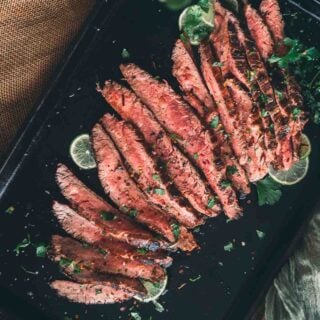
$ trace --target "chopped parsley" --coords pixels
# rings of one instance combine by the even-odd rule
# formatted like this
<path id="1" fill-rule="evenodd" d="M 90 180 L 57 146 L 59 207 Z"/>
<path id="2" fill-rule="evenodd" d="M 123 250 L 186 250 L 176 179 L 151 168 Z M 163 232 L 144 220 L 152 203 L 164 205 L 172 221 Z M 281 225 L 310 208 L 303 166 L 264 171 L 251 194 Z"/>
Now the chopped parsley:
<path id="1" fill-rule="evenodd" d="M 210 209 L 213 208 L 213 207 L 215 204 L 216 203 L 216 199 L 214 198 L 210 198 L 208 201 L 207 207 Z"/>
<path id="2" fill-rule="evenodd" d="M 46 244 L 41 243 L 40 244 L 36 246 L 36 256 L 39 257 L 44 258 L 46 255 L 48 248 L 48 246 L 44 245 Z"/>
<path id="3" fill-rule="evenodd" d="M 159 0 L 160 2 L 164 2 L 167 8 L 171 10 L 179 10 L 191 4 L 192 0 Z"/>
<path id="4" fill-rule="evenodd" d="M 227 166 L 227 174 L 232 175 L 238 172 L 238 170 L 236 166 L 234 165 L 230 166 Z"/>
<path id="5" fill-rule="evenodd" d="M 97 251 L 101 254 L 106 255 L 107 253 L 107 251 L 103 249 L 99 248 L 98 249 Z"/>
<path id="6" fill-rule="evenodd" d="M 142 320 L 142 319 L 139 313 L 137 312 L 131 312 L 130 314 L 133 319 L 136 320 Z"/>
<path id="7" fill-rule="evenodd" d="M 160 176 L 157 174 L 153 174 L 152 176 L 153 180 L 158 181 L 160 181 Z"/>
<path id="8" fill-rule="evenodd" d="M 259 239 L 263 239 L 265 237 L 265 233 L 263 231 L 257 230 L 256 231 L 257 235 Z"/>
<path id="9" fill-rule="evenodd" d="M 19 243 L 17 245 L 13 251 L 16 253 L 16 257 L 17 256 L 22 252 L 20 251 L 26 248 L 31 245 L 31 241 L 30 236 L 28 233 L 27 238 L 25 238 Z"/>
<path id="10" fill-rule="evenodd" d="M 257 189 L 258 199 L 258 204 L 259 206 L 268 205 L 273 205 L 277 202 L 278 202 L 281 197 L 282 193 L 280 187 L 281 189 L 281 185 L 272 179 L 272 178 L 268 176 L 262 180 L 258 181 L 256 185 Z"/>
<path id="11" fill-rule="evenodd" d="M 175 142 L 179 140 L 183 140 L 180 136 L 174 133 L 170 133 L 172 134 L 169 134 L 170 138 L 174 141 L 175 141 Z"/>
<path id="12" fill-rule="evenodd" d="M 172 231 L 176 239 L 178 239 L 180 235 L 180 228 L 179 224 L 173 223 L 172 222 L 171 227 Z"/>
<path id="13" fill-rule="evenodd" d="M 123 59 L 129 59 L 130 58 L 130 54 L 128 50 L 125 48 L 124 47 L 121 54 Z"/>
<path id="14" fill-rule="evenodd" d="M 234 248 L 234 246 L 232 242 L 227 243 L 229 244 L 224 245 L 224 251 L 229 252 L 231 252 Z"/>
<path id="15" fill-rule="evenodd" d="M 158 301 L 154 300 L 153 303 L 155 307 L 155 310 L 160 313 L 162 313 L 164 310 L 164 308 Z"/>
<path id="16" fill-rule="evenodd" d="M 228 180 L 222 180 L 220 183 L 221 187 L 223 188 L 227 188 L 231 186 L 232 185 L 230 181 Z"/>
<path id="17" fill-rule="evenodd" d="M 160 195 L 164 195 L 165 194 L 165 190 L 161 188 L 154 188 L 153 190 L 154 194 Z"/>
<path id="18" fill-rule="evenodd" d="M 100 214 L 101 218 L 105 221 L 111 221 L 116 219 L 117 218 L 116 215 L 110 212 L 105 211 L 101 211 Z"/>
<path id="19" fill-rule="evenodd" d="M 130 214 L 128 215 L 132 218 L 135 218 L 136 217 L 138 213 L 136 209 L 130 209 L 128 213 Z"/>
<path id="20" fill-rule="evenodd" d="M 212 6 L 211 1 L 207 0 L 199 0 L 198 4 L 188 7 L 184 13 L 181 28 L 183 33 L 189 40 L 192 45 L 199 45 L 201 41 L 207 39 L 213 30 L 214 20 L 214 15 Z"/>
<path id="21" fill-rule="evenodd" d="M 137 253 L 142 254 L 144 255 L 148 253 L 148 250 L 145 248 L 139 248 L 135 251 L 137 251 Z"/>
<path id="22" fill-rule="evenodd" d="M 199 159 L 199 154 L 197 153 L 196 152 L 193 156 L 194 159 L 197 160 Z"/>
<path id="23" fill-rule="evenodd" d="M 275 90 L 275 92 L 280 101 L 282 101 L 284 99 L 284 95 L 281 91 L 277 90 Z"/>
<path id="24" fill-rule="evenodd" d="M 80 267 L 76 262 L 71 259 L 66 258 L 62 257 L 59 262 L 60 267 L 63 268 L 69 268 L 71 269 L 73 273 L 81 273 L 81 271 L 82 271 Z"/>
<path id="25" fill-rule="evenodd" d="M 224 63 L 222 62 L 216 61 L 212 63 L 212 66 L 215 67 L 223 67 L 224 65 Z"/>
<path id="26" fill-rule="evenodd" d="M 102 289 L 101 288 L 99 289 L 95 289 L 95 294 L 97 295 L 102 293 Z"/>
<path id="27" fill-rule="evenodd" d="M 265 108 L 262 108 L 261 111 L 261 116 L 263 117 L 267 117 L 269 115 L 268 111 L 265 110 Z"/>
<path id="28" fill-rule="evenodd" d="M 294 120 L 297 120 L 298 117 L 301 113 L 302 112 L 301 109 L 300 109 L 297 107 L 295 107 L 292 111 L 292 115 Z"/>
<path id="29" fill-rule="evenodd" d="M 15 210 L 14 206 L 12 206 L 8 207 L 5 211 L 6 213 L 11 214 L 15 211 Z"/>
<path id="30" fill-rule="evenodd" d="M 220 121 L 219 116 L 215 116 L 215 118 L 214 116 L 210 122 L 210 127 L 213 128 L 217 128 L 219 124 Z"/>
<path id="31" fill-rule="evenodd" d="M 194 282 L 195 282 L 201 279 L 201 277 L 203 276 L 199 275 L 193 278 L 189 278 L 189 281 Z"/>

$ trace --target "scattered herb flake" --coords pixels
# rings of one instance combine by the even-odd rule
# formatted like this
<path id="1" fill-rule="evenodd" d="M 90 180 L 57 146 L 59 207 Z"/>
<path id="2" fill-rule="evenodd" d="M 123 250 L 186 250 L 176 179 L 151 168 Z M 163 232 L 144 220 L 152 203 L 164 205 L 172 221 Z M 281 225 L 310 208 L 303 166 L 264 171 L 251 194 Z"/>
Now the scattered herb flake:
<path id="1" fill-rule="evenodd" d="M 233 221 L 233 219 L 229 218 L 225 220 L 227 221 L 226 222 L 227 224 Z"/>
<path id="2" fill-rule="evenodd" d="M 145 248 L 139 248 L 135 251 L 137 251 L 137 253 L 142 254 L 144 255 L 148 253 L 148 250 Z"/>
<path id="3" fill-rule="evenodd" d="M 275 90 L 275 92 L 280 101 L 282 101 L 284 97 L 284 95 L 281 91 L 277 90 Z"/>
<path id="4" fill-rule="evenodd" d="M 5 211 L 6 213 L 11 214 L 15 211 L 15 207 L 13 206 L 8 207 Z"/>
<path id="5" fill-rule="evenodd" d="M 169 134 L 170 137 L 173 141 L 184 140 L 176 134 L 175 133 L 170 133 L 172 134 Z"/>
<path id="6" fill-rule="evenodd" d="M 223 67 L 224 65 L 224 63 L 222 62 L 216 61 L 212 63 L 212 66 L 215 67 Z"/>
<path id="7" fill-rule="evenodd" d="M 297 120 L 298 116 L 301 114 L 302 110 L 297 107 L 295 107 L 292 111 L 292 115 L 294 120 Z"/>
<path id="8" fill-rule="evenodd" d="M 97 295 L 102 293 L 102 289 L 100 287 L 99 289 L 95 289 L 95 294 Z"/>
<path id="9" fill-rule="evenodd" d="M 133 218 L 135 218 L 136 217 L 138 213 L 136 209 L 130 209 L 129 212 L 129 216 Z"/>
<path id="10" fill-rule="evenodd" d="M 180 228 L 179 224 L 173 223 L 172 222 L 171 227 L 172 231 L 176 239 L 178 239 L 180 235 Z"/>
<path id="11" fill-rule="evenodd" d="M 231 252 L 234 248 L 234 246 L 232 242 L 230 242 L 224 246 L 224 251 Z"/>
<path id="12" fill-rule="evenodd" d="M 116 215 L 110 212 L 105 211 L 101 211 L 100 214 L 101 218 L 105 221 L 111 221 L 116 219 L 117 218 Z"/>
<path id="13" fill-rule="evenodd" d="M 131 312 L 130 314 L 133 319 L 136 320 L 142 320 L 142 319 L 139 313 L 137 312 Z"/>
<path id="14" fill-rule="evenodd" d="M 272 178 L 268 176 L 262 180 L 258 181 L 256 185 L 257 189 L 258 199 L 258 204 L 259 206 L 268 205 L 273 205 L 277 202 L 278 202 L 281 197 L 282 193 L 280 187 L 281 189 L 281 185 L 272 179 Z"/>
<path id="15" fill-rule="evenodd" d="M 124 47 L 121 54 L 123 59 L 129 59 L 130 58 L 130 54 L 128 50 L 125 48 Z"/>
<path id="16" fill-rule="evenodd" d="M 197 153 L 196 152 L 193 156 L 195 160 L 198 160 L 199 158 L 199 154 Z"/>
<path id="17" fill-rule="evenodd" d="M 164 195 L 165 194 L 165 190 L 161 188 L 154 188 L 153 190 L 154 194 L 160 195 Z"/>
<path id="18" fill-rule="evenodd" d="M 157 174 L 153 174 L 152 176 L 153 180 L 158 181 L 160 181 L 160 176 Z"/>
<path id="19" fill-rule="evenodd" d="M 68 267 L 72 264 L 73 260 L 66 258 L 62 257 L 59 261 L 59 265 L 63 268 L 64 268 Z"/>
<path id="20" fill-rule="evenodd" d="M 27 238 L 22 239 L 22 242 L 18 243 L 14 250 L 13 250 L 16 254 L 17 257 L 21 252 L 21 250 L 26 248 L 31 245 L 31 241 L 30 236 L 28 233 Z"/>
<path id="21" fill-rule="evenodd" d="M 199 275 L 193 278 L 189 278 L 189 281 L 194 282 L 195 282 L 201 279 L 201 277 L 203 276 Z"/>
<path id="22" fill-rule="evenodd" d="M 267 112 L 265 108 L 261 108 L 261 116 L 263 117 L 267 117 L 269 115 L 268 110 Z"/>
<path id="23" fill-rule="evenodd" d="M 238 172 L 238 170 L 236 166 L 234 165 L 230 166 L 227 166 L 227 174 L 233 175 Z"/>
<path id="24" fill-rule="evenodd" d="M 182 9 L 187 6 L 190 5 L 192 0 L 159 0 L 160 2 L 164 2 L 166 6 L 168 9 L 176 11 Z"/>
<path id="25" fill-rule="evenodd" d="M 231 182 L 232 181 L 226 180 L 222 180 L 220 183 L 221 187 L 224 188 L 230 187 L 232 185 Z"/>
<path id="26" fill-rule="evenodd" d="M 215 116 L 215 118 L 214 116 L 210 122 L 210 127 L 213 128 L 217 128 L 219 124 L 220 121 L 219 116 Z"/>
<path id="27" fill-rule="evenodd" d="M 36 248 L 36 256 L 39 257 L 44 258 L 46 255 L 48 248 L 48 246 L 44 245 L 46 244 L 41 243 L 37 245 Z"/>
<path id="28" fill-rule="evenodd" d="M 157 301 L 153 301 L 154 307 L 155 305 L 155 310 L 160 313 L 162 313 L 164 311 L 164 307 Z"/>
<path id="29" fill-rule="evenodd" d="M 263 239 L 265 237 L 265 233 L 263 231 L 257 230 L 256 231 L 257 235 L 259 239 Z"/>
<path id="30" fill-rule="evenodd" d="M 213 208 L 214 204 L 215 206 L 216 200 L 215 198 L 214 198 L 209 198 L 207 206 L 209 209 Z"/>

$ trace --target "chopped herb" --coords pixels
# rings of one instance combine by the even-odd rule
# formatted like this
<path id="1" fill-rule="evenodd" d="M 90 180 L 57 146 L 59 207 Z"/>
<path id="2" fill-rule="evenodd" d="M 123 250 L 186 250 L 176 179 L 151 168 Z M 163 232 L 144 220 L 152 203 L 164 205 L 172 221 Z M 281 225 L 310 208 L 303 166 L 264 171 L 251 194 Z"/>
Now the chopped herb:
<path id="1" fill-rule="evenodd" d="M 95 289 L 95 294 L 97 295 L 102 293 L 102 289 Z"/>
<path id="2" fill-rule="evenodd" d="M 176 134 L 172 133 L 168 135 L 170 136 L 170 137 L 173 141 L 182 140 L 183 140 L 181 137 Z"/>
<path id="3" fill-rule="evenodd" d="M 280 101 L 282 101 L 284 97 L 284 95 L 281 91 L 277 90 L 275 90 L 275 92 Z"/>
<path id="4" fill-rule="evenodd" d="M 123 54 L 121 54 L 123 59 L 129 59 L 130 58 L 130 54 L 128 50 L 125 48 L 123 48 L 122 53 Z"/>
<path id="5" fill-rule="evenodd" d="M 45 245 L 41 243 L 42 244 L 37 245 L 36 248 L 36 255 L 37 257 L 41 257 L 41 258 L 45 257 L 48 249 L 48 246 Z"/>
<path id="6" fill-rule="evenodd" d="M 297 107 L 295 107 L 292 111 L 293 119 L 296 120 L 297 120 L 298 117 L 301 113 L 302 112 L 301 109 L 300 109 Z"/>
<path id="7" fill-rule="evenodd" d="M 247 77 L 250 82 L 253 82 L 255 79 L 256 75 L 256 71 L 248 70 L 245 72 L 247 73 Z"/>
<path id="8" fill-rule="evenodd" d="M 234 248 L 234 246 L 232 242 L 230 242 L 224 246 L 224 251 L 231 252 Z"/>
<path id="9" fill-rule="evenodd" d="M 210 122 L 210 127 L 213 128 L 217 128 L 219 124 L 220 121 L 219 116 L 215 116 L 215 118 L 214 116 Z"/>
<path id="10" fill-rule="evenodd" d="M 183 18 L 181 27 L 182 31 L 189 40 L 192 45 L 199 45 L 201 41 L 207 39 L 213 30 L 213 26 L 214 18 L 213 10 L 211 2 L 208 0 L 200 0 L 198 4 L 188 7 L 184 13 L 184 17 Z"/>
<path id="11" fill-rule="evenodd" d="M 201 275 L 199 275 L 193 278 L 189 278 L 189 281 L 194 282 L 195 282 L 201 279 Z"/>
<path id="12" fill-rule="evenodd" d="M 225 220 L 227 221 L 226 222 L 227 224 L 233 221 L 234 220 L 229 218 Z"/>
<path id="13" fill-rule="evenodd" d="M 138 213 L 136 209 L 130 209 L 129 212 L 129 216 L 133 218 L 135 218 L 136 217 Z"/>
<path id="14" fill-rule="evenodd" d="M 268 102 L 268 96 L 262 93 L 261 94 L 259 97 L 260 101 L 265 104 L 269 103 Z"/>
<path id="15" fill-rule="evenodd" d="M 139 248 L 135 251 L 137 251 L 137 253 L 142 254 L 144 255 L 148 253 L 148 250 L 145 248 Z"/>
<path id="16" fill-rule="evenodd" d="M 12 206 L 8 207 L 5 211 L 6 213 L 11 214 L 15 211 L 15 208 Z"/>
<path id="17" fill-rule="evenodd" d="M 160 181 L 160 176 L 157 174 L 153 174 L 152 176 L 153 180 L 158 181 Z"/>
<path id="18" fill-rule="evenodd" d="M 288 68 L 290 64 L 295 64 L 302 61 L 313 61 L 318 58 L 320 57 L 320 54 L 318 50 L 313 47 L 306 49 L 305 48 L 298 39 L 285 38 L 283 41 L 286 46 L 290 48 L 290 49 L 286 55 L 279 57 L 273 54 L 269 60 L 270 63 L 276 63 L 281 68 Z"/>
<path id="19" fill-rule="evenodd" d="M 62 257 L 59 262 L 59 265 L 63 268 L 65 268 L 71 265 L 73 261 L 73 260 L 66 258 L 64 258 Z"/>
<path id="20" fill-rule="evenodd" d="M 196 152 L 193 156 L 195 160 L 198 160 L 199 158 L 199 154 L 197 153 Z"/>
<path id="21" fill-rule="evenodd" d="M 212 209 L 216 202 L 216 199 L 214 198 L 209 198 L 207 206 L 209 209 Z"/>
<path id="22" fill-rule="evenodd" d="M 160 195 L 164 195 L 165 194 L 165 190 L 161 188 L 154 188 L 153 190 L 154 194 Z"/>
<path id="23" fill-rule="evenodd" d="M 200 227 L 197 227 L 193 229 L 193 233 L 199 233 L 200 231 Z"/>
<path id="24" fill-rule="evenodd" d="M 98 247 L 98 252 L 101 254 L 106 255 L 107 254 L 106 250 L 99 248 Z"/>
<path id="25" fill-rule="evenodd" d="M 265 237 L 265 233 L 263 231 L 257 230 L 256 229 L 257 237 L 258 235 L 259 239 L 263 239 Z"/>
<path id="26" fill-rule="evenodd" d="M 257 189 L 258 198 L 258 202 L 259 206 L 268 205 L 273 205 L 277 202 L 278 202 L 281 197 L 282 193 L 280 187 L 281 189 L 281 185 L 268 176 L 262 180 L 258 181 L 256 185 Z"/>
<path id="27" fill-rule="evenodd" d="M 180 235 L 180 228 L 179 224 L 173 223 L 172 222 L 171 227 L 172 231 L 176 239 L 178 239 Z"/>
<path id="28" fill-rule="evenodd" d="M 100 214 L 101 218 L 106 221 L 111 221 L 116 219 L 117 218 L 116 215 L 110 212 L 105 211 L 101 211 Z"/>
<path id="29" fill-rule="evenodd" d="M 221 187 L 224 188 L 230 187 L 232 185 L 230 181 L 228 180 L 222 180 L 220 183 Z"/>
<path id="30" fill-rule="evenodd" d="M 238 172 L 238 170 L 236 166 L 234 165 L 230 166 L 227 166 L 227 174 L 233 175 L 234 174 Z"/>
<path id="31" fill-rule="evenodd" d="M 263 107 L 261 110 L 261 116 L 263 117 L 267 117 L 269 115 L 268 111 L 266 111 Z"/>
<path id="32" fill-rule="evenodd" d="M 71 259 L 66 258 L 62 257 L 59 262 L 60 267 L 66 269 L 66 268 L 70 268 L 71 269 L 73 273 L 81 273 L 81 271 L 82 271 L 80 267 L 76 262 Z"/>
<path id="33" fill-rule="evenodd" d="M 133 319 L 136 320 L 142 320 L 142 319 L 139 313 L 137 312 L 131 312 L 130 314 Z"/>
<path id="34" fill-rule="evenodd" d="M 30 236 L 28 233 L 27 238 L 25 238 L 18 244 L 17 245 L 13 251 L 15 252 L 17 256 L 21 253 L 21 250 L 26 248 L 27 247 L 31 245 L 31 241 Z"/>
<path id="35" fill-rule="evenodd" d="M 155 307 L 155 310 L 158 312 L 162 313 L 164 311 L 164 307 L 159 302 L 154 300 L 153 303 Z"/>
<path id="36" fill-rule="evenodd" d="M 222 62 L 216 61 L 212 63 L 212 66 L 215 67 L 223 67 L 224 65 L 224 63 Z"/>

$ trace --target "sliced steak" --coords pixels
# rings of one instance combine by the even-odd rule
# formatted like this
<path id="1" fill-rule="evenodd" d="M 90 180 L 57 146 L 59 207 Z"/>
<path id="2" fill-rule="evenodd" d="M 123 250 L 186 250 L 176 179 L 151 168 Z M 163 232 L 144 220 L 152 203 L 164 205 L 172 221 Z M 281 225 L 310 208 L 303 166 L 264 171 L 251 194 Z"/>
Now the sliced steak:
<path id="1" fill-rule="evenodd" d="M 85 304 L 109 304 L 126 301 L 133 298 L 135 292 L 131 291 L 129 286 L 127 291 L 117 287 L 112 280 L 94 282 L 82 283 L 77 283 L 72 281 L 64 280 L 54 280 L 50 285 L 52 289 L 56 290 L 59 295 L 68 299 L 73 302 Z"/>
<path id="2" fill-rule="evenodd" d="M 122 86 L 116 83 L 108 81 L 102 91 L 102 93 L 107 102 L 120 114 L 122 118 L 133 123 L 139 129 L 148 145 L 152 150 L 154 155 L 163 162 L 165 163 L 167 173 L 173 182 L 175 186 L 179 191 L 197 211 L 209 216 L 214 216 L 218 214 L 221 209 L 217 202 L 213 204 L 211 199 L 214 199 L 214 196 L 191 163 L 172 142 L 160 124 L 156 120 L 153 115 L 141 102 L 133 92 Z"/>
<path id="3" fill-rule="evenodd" d="M 238 203 L 235 192 L 232 187 L 230 182 L 226 181 L 226 177 L 224 173 L 223 166 L 220 165 L 221 159 L 215 157 L 213 144 L 210 138 L 210 133 L 202 126 L 200 121 L 185 102 L 177 95 L 167 83 L 161 82 L 153 78 L 146 72 L 133 64 L 121 65 L 121 70 L 124 76 L 133 89 L 142 100 L 152 111 L 160 122 L 167 130 L 172 135 L 174 135 L 176 141 L 203 172 L 212 188 L 217 194 L 226 214 L 231 218 L 237 218 L 242 211 Z"/>
<path id="4" fill-rule="evenodd" d="M 246 20 L 251 36 L 255 42 L 260 53 L 264 60 L 266 60 L 272 55 L 274 47 L 274 43 L 272 39 L 271 35 L 268 29 L 258 11 L 253 8 L 250 4 L 244 4 L 244 12 Z"/>
<path id="5" fill-rule="evenodd" d="M 180 86 L 184 93 L 188 98 L 187 100 L 191 106 L 195 109 L 201 119 L 203 119 L 207 124 L 212 136 L 212 141 L 217 141 L 216 147 L 214 151 L 216 155 L 222 159 L 225 165 L 226 174 L 236 188 L 241 191 L 246 191 L 248 188 L 248 183 L 246 175 L 243 169 L 238 162 L 227 140 L 223 125 L 219 120 L 217 124 L 216 122 L 219 117 L 216 106 L 211 97 L 202 79 L 202 77 L 194 61 L 190 51 L 184 43 L 178 40 L 172 55 L 173 65 L 173 73 L 180 85 Z M 208 94 L 212 102 L 209 105 L 204 99 Z M 192 83 L 196 83 L 194 89 L 192 89 Z M 192 96 L 200 91 L 196 96 Z"/>
<path id="6" fill-rule="evenodd" d="M 178 246 L 183 250 L 190 251 L 196 248 L 197 246 L 192 234 L 187 232 L 182 226 L 178 226 L 180 231 L 178 234 L 173 231 L 178 228 L 176 223 L 172 222 L 158 209 L 149 204 L 146 197 L 138 188 L 130 176 L 125 167 L 121 157 L 111 139 L 106 133 L 100 125 L 96 125 L 92 130 L 93 147 L 98 165 L 98 171 L 100 180 L 105 191 L 116 204 L 126 213 L 141 223 L 163 236 L 171 242 L 178 241 Z"/>
<path id="7" fill-rule="evenodd" d="M 111 239 L 105 234 L 103 228 L 100 227 L 81 216 L 67 205 L 61 204 L 55 201 L 53 205 L 53 211 L 63 229 L 72 236 L 82 241 L 86 242 L 110 253 L 131 260 L 138 260 L 147 263 L 154 262 L 168 268 L 172 262 L 172 258 L 166 255 L 166 254 L 163 250 L 152 251 L 145 248 L 136 248 L 128 244 Z"/>
<path id="8" fill-rule="evenodd" d="M 131 221 L 116 209 L 92 191 L 79 180 L 65 165 L 59 164 L 56 173 L 56 180 L 63 194 L 77 212 L 85 218 L 95 223 L 101 227 L 108 238 L 126 242 L 129 244 L 139 247 L 146 247 L 155 249 L 161 246 L 165 246 L 165 242 L 157 240 L 150 232 L 145 230 L 138 225 Z M 113 217 L 105 220 L 104 216 Z"/>
<path id="9" fill-rule="evenodd" d="M 198 217 L 195 212 L 186 206 L 180 205 L 173 197 L 163 181 L 160 173 L 157 168 L 154 160 L 149 155 L 141 140 L 132 125 L 118 120 L 110 114 L 106 114 L 101 121 L 102 124 L 113 140 L 128 165 L 129 172 L 140 188 L 145 194 L 149 201 L 159 207 L 170 216 L 174 218 L 188 228 L 192 228 L 204 223 L 203 219 Z"/>
<path id="10" fill-rule="evenodd" d="M 70 267 L 76 272 L 81 272 L 82 269 L 87 269 L 102 273 L 123 275 L 132 278 L 141 278 L 153 281 L 157 281 L 165 276 L 165 271 L 159 266 L 155 264 L 144 264 L 139 261 L 126 259 L 123 258 L 100 249 L 89 248 L 84 246 L 79 242 L 71 238 L 54 235 L 51 242 L 51 250 L 50 255 L 53 260 L 58 262 L 67 268 Z"/>

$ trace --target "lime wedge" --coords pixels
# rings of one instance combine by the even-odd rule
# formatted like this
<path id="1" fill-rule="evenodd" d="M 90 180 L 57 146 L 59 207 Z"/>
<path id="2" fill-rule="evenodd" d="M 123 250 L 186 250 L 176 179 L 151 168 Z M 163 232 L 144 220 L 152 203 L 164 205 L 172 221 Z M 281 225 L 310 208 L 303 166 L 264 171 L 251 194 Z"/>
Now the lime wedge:
<path id="1" fill-rule="evenodd" d="M 141 296 L 136 295 L 134 298 L 139 301 L 145 303 L 152 302 L 150 301 L 155 301 L 162 295 L 166 288 L 168 280 L 167 275 L 166 275 L 164 279 L 157 283 L 154 283 L 150 281 L 146 280 L 141 280 L 142 284 L 143 284 L 147 291 L 146 295 L 141 297 Z"/>
<path id="2" fill-rule="evenodd" d="M 307 157 L 305 158 L 300 160 L 292 166 L 289 170 L 285 171 L 278 171 L 274 170 L 271 166 L 269 169 L 269 174 L 274 180 L 283 185 L 292 185 L 297 183 L 303 179 L 306 175 L 309 167 L 309 158 Z"/>
<path id="3" fill-rule="evenodd" d="M 93 154 L 90 142 L 90 138 L 88 134 L 84 134 L 77 136 L 72 142 L 70 146 L 70 154 L 73 160 L 76 164 L 78 166 L 83 169 L 91 169 L 96 167 L 96 163 Z"/>
<path id="4" fill-rule="evenodd" d="M 311 148 L 311 143 L 307 135 L 303 134 L 301 136 L 301 143 L 300 147 L 299 154 L 300 159 L 304 159 L 308 157 L 310 154 L 312 149 Z"/>

